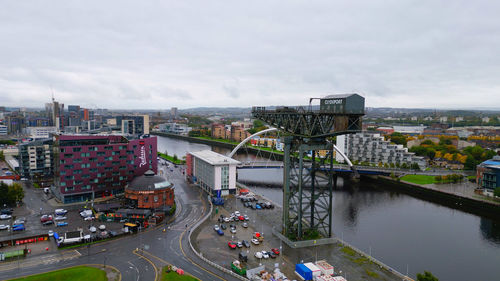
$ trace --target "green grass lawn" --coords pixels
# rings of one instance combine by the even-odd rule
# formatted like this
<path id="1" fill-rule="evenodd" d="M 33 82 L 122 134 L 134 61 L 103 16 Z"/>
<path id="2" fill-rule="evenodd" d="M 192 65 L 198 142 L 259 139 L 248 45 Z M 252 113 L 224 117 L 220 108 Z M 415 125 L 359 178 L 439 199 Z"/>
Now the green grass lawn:
<path id="1" fill-rule="evenodd" d="M 435 178 L 434 176 L 424 175 L 406 175 L 402 177 L 401 180 L 417 184 L 425 185 L 426 184 L 431 184 L 435 183 Z"/>
<path id="2" fill-rule="evenodd" d="M 86 281 L 91 280 L 93 281 L 108 280 L 105 271 L 101 270 L 97 268 L 84 266 L 79 266 L 75 267 L 59 270 L 40 274 L 17 279 L 12 279 L 12 281 L 22 280 L 37 281 L 62 281 L 66 280 L 79 281 Z M 167 280 L 174 280 L 172 279 L 164 279 Z"/>
<path id="3" fill-rule="evenodd" d="M 198 281 L 198 279 L 188 275 L 180 275 L 175 272 L 172 271 L 168 273 L 165 271 L 167 267 L 164 267 L 162 271 L 161 280 L 164 281 Z"/>

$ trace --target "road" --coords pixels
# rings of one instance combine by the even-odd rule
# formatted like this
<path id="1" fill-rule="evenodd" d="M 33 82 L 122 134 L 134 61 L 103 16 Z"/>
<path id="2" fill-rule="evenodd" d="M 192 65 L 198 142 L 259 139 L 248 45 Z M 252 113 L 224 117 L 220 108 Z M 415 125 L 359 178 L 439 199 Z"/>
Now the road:
<path id="1" fill-rule="evenodd" d="M 198 188 L 186 184 L 180 168 L 167 171 L 163 165 L 161 173 L 174 183 L 177 208 L 174 220 L 170 222 L 167 217 L 167 223 L 137 234 L 123 237 L 113 240 L 71 250 L 62 250 L 54 254 L 33 256 L 19 261 L 14 261 L 0 264 L 0 275 L 6 279 L 19 277 L 77 265 L 92 264 L 102 264 L 114 266 L 121 272 L 122 280 L 130 281 L 147 280 L 159 280 L 159 275 L 162 267 L 169 264 L 182 268 L 185 272 L 202 280 L 235 280 L 235 278 L 226 273 L 210 267 L 198 258 L 192 251 L 187 240 L 189 228 L 205 215 L 208 210 L 206 200 L 202 199 L 203 195 Z"/>

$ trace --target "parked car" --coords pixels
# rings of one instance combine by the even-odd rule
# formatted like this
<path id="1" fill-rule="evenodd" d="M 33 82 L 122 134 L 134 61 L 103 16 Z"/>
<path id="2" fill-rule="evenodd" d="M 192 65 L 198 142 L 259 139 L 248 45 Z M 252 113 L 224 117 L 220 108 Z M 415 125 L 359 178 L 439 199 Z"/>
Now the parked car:
<path id="1" fill-rule="evenodd" d="M 226 225 L 222 224 L 221 223 L 220 227 L 222 230 L 226 230 L 227 229 Z"/>
<path id="2" fill-rule="evenodd" d="M 1 215 L 0 216 L 0 220 L 6 220 L 11 218 L 12 216 L 7 214 L 3 214 Z"/>
<path id="3" fill-rule="evenodd" d="M 92 226 L 90 228 L 89 226 L 89 230 L 91 233 L 95 233 L 97 231 L 96 227 Z"/>
<path id="4" fill-rule="evenodd" d="M 237 245 L 232 241 L 229 241 L 228 244 L 229 248 L 234 249 L 236 249 Z"/>
<path id="5" fill-rule="evenodd" d="M 245 220 L 244 216 L 240 216 L 242 215 L 238 216 L 239 221 L 244 221 Z"/>
<path id="6" fill-rule="evenodd" d="M 233 234 L 237 233 L 236 232 L 236 229 L 235 228 L 231 228 L 230 232 Z"/>
<path id="7" fill-rule="evenodd" d="M 244 215 L 244 217 L 245 221 L 249 221 L 250 219 L 248 215 Z"/>
<path id="8" fill-rule="evenodd" d="M 95 217 L 91 216 L 87 217 L 86 218 L 85 216 L 84 221 L 90 221 L 95 219 Z M 123 219 L 119 221 L 122 222 L 122 223 L 128 221 Z"/>
<path id="9" fill-rule="evenodd" d="M 248 248 L 250 247 L 250 243 L 246 240 L 242 240 L 243 247 L 244 245 L 247 249 Z"/>
<path id="10" fill-rule="evenodd" d="M 240 217 L 240 212 L 239 211 L 235 211 L 234 214 L 234 216 L 238 217 L 239 215 Z"/>
<path id="11" fill-rule="evenodd" d="M 44 223 L 48 221 L 52 221 L 53 219 L 54 218 L 50 215 L 42 215 L 40 219 L 41 222 Z"/>
<path id="12" fill-rule="evenodd" d="M 2 209 L 0 213 L 3 214 L 11 215 L 13 213 L 13 209 L 11 208 L 6 208 Z"/>
<path id="13" fill-rule="evenodd" d="M 64 209 L 57 209 L 53 212 L 57 215 L 60 216 L 64 216 L 68 211 Z"/>
<path id="14" fill-rule="evenodd" d="M 54 221 L 52 220 L 48 220 L 43 222 L 42 221 L 42 225 L 46 226 L 44 225 L 50 225 L 54 223 Z"/>
<path id="15" fill-rule="evenodd" d="M 263 259 L 261 258 L 263 257 L 261 252 L 255 252 L 254 256 L 259 259 Z"/>
<path id="16" fill-rule="evenodd" d="M 217 233 L 218 230 L 220 230 L 219 225 L 214 225 L 214 229 Z"/>
<path id="17" fill-rule="evenodd" d="M 68 218 L 64 216 L 57 216 L 53 219 L 56 221 L 66 220 Z"/>
<path id="18" fill-rule="evenodd" d="M 231 227 L 229 228 L 236 228 L 236 226 L 237 225 L 233 224 L 228 225 Z"/>
<path id="19" fill-rule="evenodd" d="M 10 226 L 8 225 L 2 225 L 4 224 L 0 225 L 0 230 L 6 230 L 10 228 Z"/>
<path id="20" fill-rule="evenodd" d="M 247 228 L 248 226 L 248 222 L 247 224 L 246 222 L 242 224 L 242 227 Z"/>
<path id="21" fill-rule="evenodd" d="M 59 222 L 55 225 L 58 227 L 61 227 L 66 226 L 69 224 L 66 222 Z"/>
<path id="22" fill-rule="evenodd" d="M 223 221 L 224 219 L 224 223 L 225 221 L 226 223 L 230 222 L 230 218 L 228 217 L 224 217 Z"/>
<path id="23" fill-rule="evenodd" d="M 271 250 L 274 254 L 279 255 L 280 253 L 279 249 L 275 248 L 272 248 Z"/>
<path id="24" fill-rule="evenodd" d="M 257 203 L 255 205 L 255 209 L 260 210 L 262 209 L 261 205 Z"/>
<path id="25" fill-rule="evenodd" d="M 80 212 L 80 216 L 83 217 L 83 218 L 92 216 L 92 211 L 90 210 L 84 210 Z"/>
<path id="26" fill-rule="evenodd" d="M 99 227 L 99 231 L 100 229 L 101 231 L 106 229 L 106 226 L 104 225 L 100 225 Z"/>
<path id="27" fill-rule="evenodd" d="M 16 219 L 13 223 L 14 224 L 24 224 L 25 222 L 25 218 L 18 218 L 20 219 Z"/>
<path id="28" fill-rule="evenodd" d="M 269 252 L 265 251 L 260 252 L 262 253 L 262 257 L 265 259 L 268 259 L 269 257 L 268 253 Z"/>
<path id="29" fill-rule="evenodd" d="M 218 235 L 222 236 L 223 234 L 224 236 L 224 232 L 220 229 L 216 231 Z"/>
<path id="30" fill-rule="evenodd" d="M 51 237 L 54 235 L 54 231 L 53 230 L 49 230 L 48 232 L 48 236 Z"/>
<path id="31" fill-rule="evenodd" d="M 21 231 L 25 230 L 25 226 L 22 224 L 18 225 L 13 225 L 12 230 L 15 231 Z"/>
<path id="32" fill-rule="evenodd" d="M 261 244 L 260 243 L 257 239 L 253 238 L 252 237 L 251 241 L 253 244 L 257 245 Z"/>
<path id="33" fill-rule="evenodd" d="M 268 253 L 269 257 L 274 258 L 276 258 L 276 255 L 271 251 L 266 252 Z"/>

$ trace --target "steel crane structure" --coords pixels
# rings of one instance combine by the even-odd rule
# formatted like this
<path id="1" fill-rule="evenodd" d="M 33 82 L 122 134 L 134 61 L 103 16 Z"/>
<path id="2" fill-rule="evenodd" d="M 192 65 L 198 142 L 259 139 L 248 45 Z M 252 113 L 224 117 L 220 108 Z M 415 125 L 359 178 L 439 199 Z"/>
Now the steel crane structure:
<path id="1" fill-rule="evenodd" d="M 332 236 L 332 191 L 336 186 L 337 177 L 333 171 L 334 152 L 334 144 L 327 139 L 337 135 L 355 133 L 361 131 L 361 119 L 364 114 L 364 98 L 356 94 L 332 95 L 320 99 L 319 111 L 311 106 L 312 98 L 308 107 L 278 107 L 272 110 L 261 107 L 252 107 L 252 113 L 253 117 L 281 130 L 287 135 L 284 140 L 283 205 L 282 226 L 281 233 L 291 240 L 306 240 Z"/>

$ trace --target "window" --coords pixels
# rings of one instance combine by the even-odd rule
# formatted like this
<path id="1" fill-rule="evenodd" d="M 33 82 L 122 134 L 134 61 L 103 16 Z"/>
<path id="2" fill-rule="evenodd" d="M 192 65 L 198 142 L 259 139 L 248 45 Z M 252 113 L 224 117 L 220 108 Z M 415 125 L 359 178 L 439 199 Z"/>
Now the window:
<path id="1" fill-rule="evenodd" d="M 154 201 L 155 203 L 158 202 L 158 197 L 156 194 L 154 197 Z"/>
<path id="2" fill-rule="evenodd" d="M 105 146 L 104 149 L 107 150 L 113 150 L 113 147 L 111 146 Z"/>
<path id="3" fill-rule="evenodd" d="M 95 173 L 98 172 L 98 169 L 96 168 L 92 168 L 89 170 L 91 173 Z"/>
<path id="4" fill-rule="evenodd" d="M 65 190 L 66 192 L 73 191 L 74 191 L 74 187 L 66 187 Z"/>
<path id="5" fill-rule="evenodd" d="M 60 186 L 64 187 L 65 185 L 66 187 L 66 182 L 60 182 Z"/>
<path id="6" fill-rule="evenodd" d="M 61 153 L 64 153 L 65 151 L 64 147 L 63 149 L 62 147 L 60 150 Z"/>
<path id="7" fill-rule="evenodd" d="M 81 147 L 75 147 L 71 150 L 74 152 L 80 152 L 81 151 Z"/>
<path id="8" fill-rule="evenodd" d="M 105 152 L 99 151 L 101 152 L 97 152 L 97 156 L 105 156 Z"/>
<path id="9" fill-rule="evenodd" d="M 82 170 L 78 169 L 77 169 L 72 172 L 75 174 L 81 174 L 82 172 Z"/>
<path id="10" fill-rule="evenodd" d="M 102 167 L 106 164 L 103 162 L 98 162 L 97 165 L 97 167 Z"/>
<path id="11" fill-rule="evenodd" d="M 74 159 L 73 162 L 74 163 L 81 163 L 82 161 L 82 159 L 80 158 L 76 158 L 78 159 Z"/>
<path id="12" fill-rule="evenodd" d="M 97 147 L 89 147 L 88 150 L 91 151 L 97 151 Z"/>
<path id="13" fill-rule="evenodd" d="M 89 157 L 90 155 L 90 153 L 88 152 L 86 153 L 81 153 L 81 157 Z"/>
<path id="14" fill-rule="evenodd" d="M 83 163 L 85 164 L 81 164 L 81 168 L 90 168 L 90 163 Z"/>

